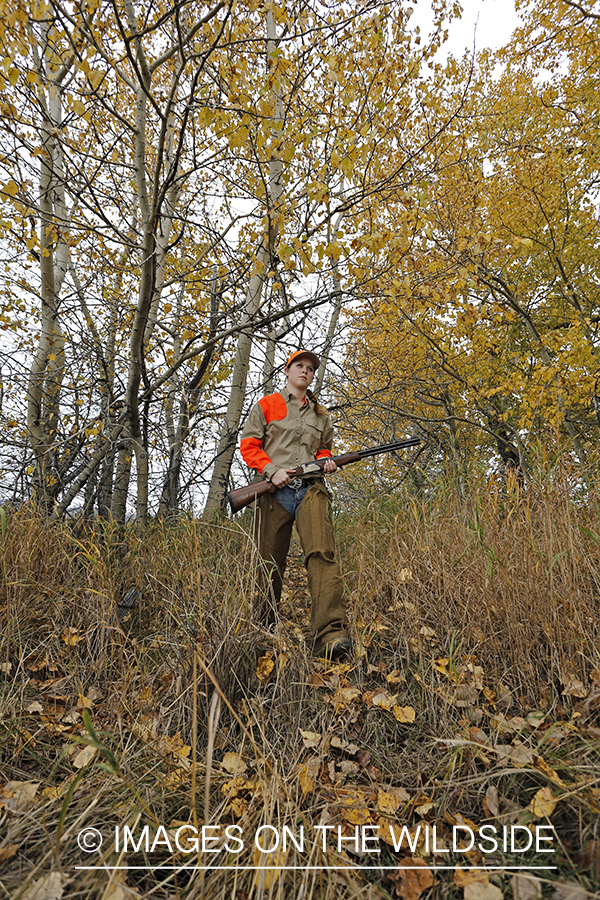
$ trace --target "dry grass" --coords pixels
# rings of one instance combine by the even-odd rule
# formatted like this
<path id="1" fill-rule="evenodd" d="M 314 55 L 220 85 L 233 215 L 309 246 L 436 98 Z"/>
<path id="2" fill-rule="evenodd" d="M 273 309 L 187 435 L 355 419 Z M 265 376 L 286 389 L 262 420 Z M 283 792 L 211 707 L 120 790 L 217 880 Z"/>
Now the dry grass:
<path id="1" fill-rule="evenodd" d="M 306 587 L 297 546 L 291 560 L 280 618 L 274 631 L 264 632 L 252 619 L 256 561 L 247 518 L 219 526 L 183 519 L 174 525 L 119 531 L 108 524 L 51 526 L 25 508 L 3 523 L 3 577 L 0 714 L 3 792 L 0 796 L 0 896 L 31 898 L 34 884 L 47 895 L 123 900 L 127 896 L 227 898 L 231 897 L 416 898 L 415 891 L 393 868 L 404 855 L 383 841 L 381 854 L 338 852 L 335 840 L 322 849 L 315 826 L 330 825 L 351 837 L 356 825 L 436 824 L 444 840 L 454 824 L 547 824 L 546 813 L 557 830 L 556 870 L 540 874 L 544 894 L 561 878 L 593 892 L 600 864 L 599 660 L 600 528 L 596 504 L 574 505 L 566 492 L 554 487 L 510 499 L 490 489 L 460 503 L 450 491 L 420 503 L 408 496 L 371 504 L 337 520 L 357 661 L 330 668 L 310 657 Z M 262 824 L 306 835 L 305 849 L 262 859 L 299 868 L 276 875 L 251 868 L 261 861 L 248 845 L 241 854 L 169 854 L 168 842 L 180 825 L 239 825 L 247 845 Z M 137 837 L 145 826 L 172 829 L 153 852 L 115 850 L 114 828 L 128 826 Z M 438 872 L 423 896 L 461 897 L 464 889 L 449 873 Z M 92 825 L 106 838 L 101 853 L 85 855 L 77 846 L 76 833 Z M 524 863 L 515 854 L 498 852 L 484 861 L 501 867 Z M 237 871 L 183 869 L 216 860 L 219 865 L 238 865 Z M 131 611 L 118 607 L 130 588 L 140 591 Z M 493 875 L 500 890 L 509 890 L 511 872 Z M 341 858 L 358 866 L 352 871 L 330 870 Z M 432 866 L 447 862 L 416 848 Z M 76 755 L 88 746 L 97 751 L 90 761 Z M 466 864 L 482 865 L 477 853 Z"/>

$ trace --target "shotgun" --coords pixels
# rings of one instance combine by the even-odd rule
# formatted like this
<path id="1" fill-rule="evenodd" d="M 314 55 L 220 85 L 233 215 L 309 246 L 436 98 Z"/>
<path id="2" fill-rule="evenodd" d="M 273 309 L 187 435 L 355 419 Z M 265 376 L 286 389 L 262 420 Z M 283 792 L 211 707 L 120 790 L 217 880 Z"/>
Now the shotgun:
<path id="1" fill-rule="evenodd" d="M 339 468 L 369 457 L 417 446 L 423 442 L 417 436 L 407 439 L 338 456 L 322 458 L 318 460 L 311 461 L 288 471 L 291 477 L 301 478 L 306 477 L 313 477 L 321 473 L 326 460 L 332 458 Z M 227 493 L 227 497 L 233 513 L 238 512 L 266 493 L 274 493 L 278 489 L 267 480 L 260 480 Z"/>

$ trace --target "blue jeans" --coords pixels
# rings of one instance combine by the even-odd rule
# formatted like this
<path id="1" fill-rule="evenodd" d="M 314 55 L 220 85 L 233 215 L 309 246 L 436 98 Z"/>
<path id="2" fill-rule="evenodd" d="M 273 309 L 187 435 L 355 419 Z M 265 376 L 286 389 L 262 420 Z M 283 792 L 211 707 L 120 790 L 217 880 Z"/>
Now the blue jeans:
<path id="1" fill-rule="evenodd" d="M 303 481 L 299 487 L 287 486 L 278 489 L 275 493 L 276 498 L 281 505 L 292 517 L 295 520 L 298 507 L 307 491 L 310 486 L 309 482 Z"/>

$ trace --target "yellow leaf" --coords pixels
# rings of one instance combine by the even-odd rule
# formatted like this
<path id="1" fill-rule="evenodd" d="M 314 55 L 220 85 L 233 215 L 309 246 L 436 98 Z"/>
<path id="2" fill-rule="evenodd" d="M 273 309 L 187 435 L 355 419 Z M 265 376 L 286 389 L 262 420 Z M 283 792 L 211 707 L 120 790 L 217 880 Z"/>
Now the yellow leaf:
<path id="1" fill-rule="evenodd" d="M 268 680 L 275 666 L 273 659 L 267 654 L 259 659 L 257 667 L 256 674 L 261 683 L 265 684 Z"/>
<path id="2" fill-rule="evenodd" d="M 402 788 L 395 791 L 386 792 L 380 789 L 378 792 L 378 810 L 385 815 L 394 815 L 400 807 L 402 805 L 410 800 L 410 796 Z"/>
<path id="3" fill-rule="evenodd" d="M 229 136 L 229 145 L 231 149 L 235 149 L 243 146 L 246 141 L 248 137 L 248 129 L 241 127 L 238 131 Z"/>
<path id="4" fill-rule="evenodd" d="M 69 626 L 62 635 L 63 640 L 67 646 L 74 646 L 78 643 L 84 639 L 84 636 L 79 634 L 79 629 Z"/>
<path id="5" fill-rule="evenodd" d="M 401 723 L 406 724 L 410 724 L 415 721 L 416 715 L 414 708 L 410 707 L 400 707 L 397 705 L 393 705 L 393 712 L 396 719 Z"/>
<path id="6" fill-rule="evenodd" d="M 98 88 L 104 76 L 104 72 L 97 70 L 91 70 L 88 74 L 88 78 L 94 90 Z"/>
<path id="7" fill-rule="evenodd" d="M 537 818 L 548 818 L 553 812 L 556 807 L 558 801 L 550 787 L 546 786 L 538 791 L 534 797 L 529 807 L 533 815 Z"/>
<path id="8" fill-rule="evenodd" d="M 489 880 L 487 873 L 477 869 L 461 869 L 460 867 L 455 870 L 453 877 L 454 884 L 460 887 L 464 887 L 470 884 L 487 884 Z"/>
<path id="9" fill-rule="evenodd" d="M 256 887 L 265 890 L 271 888 L 277 881 L 281 873 L 281 869 L 264 867 L 270 867 L 285 866 L 288 852 L 279 847 L 272 852 L 264 853 L 255 845 L 253 851 L 253 863 L 256 868 L 254 875 L 254 882 Z M 269 834 L 261 834 L 261 845 L 267 848 L 269 847 L 269 840 L 273 841 L 274 837 L 273 833 Z"/>
<path id="10" fill-rule="evenodd" d="M 72 104 L 74 112 L 81 117 L 85 115 L 86 109 L 85 105 L 79 100 L 75 99 Z"/>
<path id="11" fill-rule="evenodd" d="M 360 791 L 355 792 L 349 792 L 343 796 L 340 806 L 340 812 L 344 819 L 351 824 L 357 825 L 361 825 L 369 823 L 371 818 L 366 795 Z"/>
<path id="12" fill-rule="evenodd" d="M 534 767 L 540 771 L 556 784 L 565 787 L 565 782 L 560 777 L 555 770 L 550 767 L 543 759 L 542 757 L 535 755 L 533 762 Z"/>
<path id="13" fill-rule="evenodd" d="M 317 757 L 313 758 L 303 765 L 297 770 L 298 780 L 304 796 L 314 790 L 315 785 L 320 769 L 320 761 Z"/>

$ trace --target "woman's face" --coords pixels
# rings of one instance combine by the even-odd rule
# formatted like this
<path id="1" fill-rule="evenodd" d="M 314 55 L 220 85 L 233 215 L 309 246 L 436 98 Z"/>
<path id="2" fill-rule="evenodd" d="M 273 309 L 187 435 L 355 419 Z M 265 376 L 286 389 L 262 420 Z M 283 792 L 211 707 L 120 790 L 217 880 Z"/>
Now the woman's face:
<path id="1" fill-rule="evenodd" d="M 314 366 L 309 357 L 301 357 L 294 360 L 285 371 L 287 378 L 288 389 L 305 392 L 311 384 L 314 378 L 315 372 Z"/>

